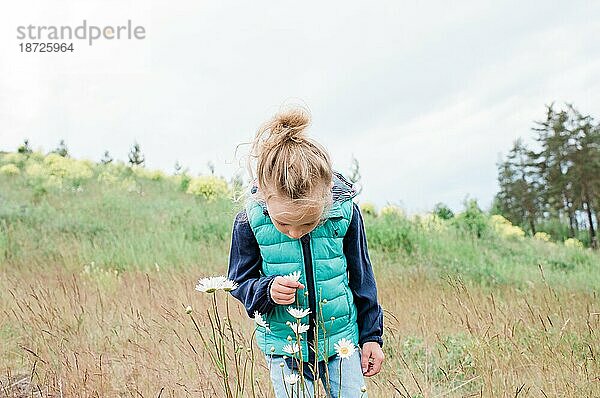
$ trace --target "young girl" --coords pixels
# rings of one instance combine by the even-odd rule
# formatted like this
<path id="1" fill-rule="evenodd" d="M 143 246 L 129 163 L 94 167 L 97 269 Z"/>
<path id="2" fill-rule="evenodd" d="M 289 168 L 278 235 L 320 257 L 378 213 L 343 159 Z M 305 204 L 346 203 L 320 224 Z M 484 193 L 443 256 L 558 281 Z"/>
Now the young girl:
<path id="1" fill-rule="evenodd" d="M 383 360 L 383 312 L 377 300 L 376 284 L 369 258 L 363 222 L 359 207 L 351 201 L 357 192 L 344 177 L 333 171 L 328 153 L 322 146 L 304 134 L 310 120 L 307 112 L 301 108 L 292 108 L 278 114 L 260 128 L 252 145 L 251 156 L 256 158 L 256 176 L 244 210 L 238 213 L 234 223 L 228 277 L 240 285 L 230 293 L 243 303 L 249 315 L 257 320 L 256 341 L 267 360 L 276 397 L 288 397 L 288 387 L 300 392 L 296 397 L 312 397 L 320 379 L 330 397 L 366 397 L 363 375 L 369 377 L 379 373 Z M 298 386 L 298 374 L 303 374 L 304 385 Z"/>

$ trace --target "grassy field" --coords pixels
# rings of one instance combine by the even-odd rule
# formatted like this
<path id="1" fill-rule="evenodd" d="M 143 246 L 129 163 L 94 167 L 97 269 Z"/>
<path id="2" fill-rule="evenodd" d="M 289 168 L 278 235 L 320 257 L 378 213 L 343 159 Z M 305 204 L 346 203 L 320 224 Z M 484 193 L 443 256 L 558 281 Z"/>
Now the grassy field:
<path id="1" fill-rule="evenodd" d="M 80 181 L 45 186 L 46 178 L 24 173 L 0 174 L 0 397 L 148 397 L 223 396 L 222 382 L 210 360 L 211 326 L 206 312 L 212 308 L 210 297 L 193 289 L 199 277 L 226 274 L 232 219 L 239 205 L 225 199 L 210 201 L 181 190 L 181 178 L 134 174 L 122 170 L 109 180 L 99 165 L 90 165 L 93 174 Z M 365 213 L 369 247 L 385 318 L 384 350 L 386 357 L 382 373 L 366 381 L 369 397 L 600 397 L 600 255 L 587 249 L 525 237 L 503 236 L 485 214 L 474 219 L 465 213 L 447 221 L 428 217 L 408 218 L 392 207 L 378 215 Z M 228 344 L 236 344 L 239 353 L 231 358 L 231 380 L 236 379 L 235 362 L 245 382 L 243 396 L 257 396 L 272 397 L 266 364 L 251 338 L 254 325 L 236 300 L 218 291 L 220 314 L 229 314 Z M 200 335 L 210 341 L 207 350 Z"/>

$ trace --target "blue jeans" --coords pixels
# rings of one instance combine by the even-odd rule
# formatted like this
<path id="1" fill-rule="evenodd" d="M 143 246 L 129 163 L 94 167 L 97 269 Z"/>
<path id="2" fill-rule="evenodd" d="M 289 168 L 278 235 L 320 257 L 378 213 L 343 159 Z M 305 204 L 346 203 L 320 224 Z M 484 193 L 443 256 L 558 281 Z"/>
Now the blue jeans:
<path id="1" fill-rule="evenodd" d="M 324 361 L 318 362 L 318 376 L 325 389 L 328 398 L 368 398 L 367 392 L 361 392 L 361 388 L 365 385 L 361 367 L 361 352 L 359 348 L 348 358 L 340 359 L 338 355 L 332 356 L 326 365 Z M 292 373 L 299 374 L 298 361 L 289 357 L 273 356 L 267 354 L 265 357 L 270 371 L 270 375 L 276 398 L 314 398 L 314 374 L 312 370 L 314 363 L 303 362 L 304 383 L 305 387 L 303 392 L 299 381 L 293 385 L 288 384 L 284 379 L 284 375 L 288 376 Z M 341 395 L 340 392 L 340 361 L 342 374 L 341 385 Z"/>

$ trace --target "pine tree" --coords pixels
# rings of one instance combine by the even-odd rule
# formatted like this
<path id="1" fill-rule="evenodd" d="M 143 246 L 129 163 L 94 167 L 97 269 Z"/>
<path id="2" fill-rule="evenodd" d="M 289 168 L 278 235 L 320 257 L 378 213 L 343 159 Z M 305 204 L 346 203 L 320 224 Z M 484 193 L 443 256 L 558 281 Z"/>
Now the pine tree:
<path id="1" fill-rule="evenodd" d="M 174 175 L 179 175 L 182 169 L 182 166 L 177 160 L 174 166 Z"/>
<path id="2" fill-rule="evenodd" d="M 355 189 L 357 189 L 357 197 L 362 191 L 362 186 L 360 183 L 361 178 L 359 161 L 352 155 L 350 171 L 349 179 L 354 185 Z"/>
<path id="3" fill-rule="evenodd" d="M 526 223 L 534 234 L 536 229 L 535 224 L 537 220 L 556 220 L 560 223 L 568 222 L 568 236 L 577 237 L 580 228 L 588 229 L 590 246 L 598 249 L 597 231 L 598 227 L 598 208 L 600 208 L 600 126 L 591 116 L 582 114 L 569 103 L 563 110 L 556 110 L 553 103 L 547 107 L 545 120 L 535 122 L 535 140 L 539 146 L 539 151 L 528 151 L 519 139 L 515 142 L 506 160 L 498 163 L 498 180 L 500 188 L 494 200 L 495 211 L 499 211 L 514 223 L 522 225 Z"/>
<path id="4" fill-rule="evenodd" d="M 30 154 L 33 152 L 29 144 L 29 140 L 28 139 L 24 139 L 24 143 L 22 145 L 18 147 L 17 152 L 23 154 Z"/>
<path id="5" fill-rule="evenodd" d="M 141 151 L 139 144 L 135 141 L 134 144 L 128 155 L 130 165 L 133 166 L 144 166 L 145 159 Z"/>
<path id="6" fill-rule="evenodd" d="M 114 159 L 111 157 L 108 150 L 105 150 L 103 157 L 101 160 L 102 165 L 103 164 L 107 164 L 112 163 Z"/>
<path id="7" fill-rule="evenodd" d="M 64 140 L 61 139 L 59 143 L 58 147 L 51 151 L 50 153 L 54 153 L 59 155 L 60 156 L 65 157 L 69 157 L 69 155 L 67 147 Z"/>
<path id="8" fill-rule="evenodd" d="M 569 180 L 574 182 L 573 190 L 574 196 L 578 198 L 581 204 L 581 208 L 587 218 L 590 244 L 593 248 L 597 248 L 598 244 L 594 224 L 594 219 L 597 220 L 598 198 L 600 194 L 600 184 L 599 180 L 600 176 L 600 127 L 594 124 L 592 117 L 588 115 L 583 115 L 575 109 L 569 104 L 568 109 L 572 122 L 569 131 L 569 138 L 568 145 L 569 147 L 568 158 L 572 166 L 569 171 Z"/>
<path id="9" fill-rule="evenodd" d="M 530 152 L 519 138 L 514 142 L 505 162 L 501 162 L 498 166 L 499 170 L 499 175 L 498 179 L 500 190 L 497 196 L 498 204 L 506 218 L 510 220 L 512 223 L 524 226 L 528 226 L 532 234 L 536 234 L 536 224 L 543 212 L 543 201 L 539 194 L 541 190 L 539 176 L 537 172 L 535 164 L 531 162 Z"/>
<path id="10" fill-rule="evenodd" d="M 532 128 L 537 134 L 536 140 L 542 149 L 532 155 L 542 180 L 543 189 L 541 193 L 544 201 L 548 206 L 550 216 L 559 217 L 563 212 L 568 216 L 570 236 L 574 238 L 578 229 L 576 214 L 578 206 L 577 199 L 573 190 L 573 183 L 569 177 L 569 170 L 572 166 L 569 157 L 569 150 L 568 145 L 569 137 L 567 125 L 569 121 L 569 115 L 564 111 L 556 112 L 552 104 L 547 107 L 546 121 L 536 123 L 538 127 Z"/>

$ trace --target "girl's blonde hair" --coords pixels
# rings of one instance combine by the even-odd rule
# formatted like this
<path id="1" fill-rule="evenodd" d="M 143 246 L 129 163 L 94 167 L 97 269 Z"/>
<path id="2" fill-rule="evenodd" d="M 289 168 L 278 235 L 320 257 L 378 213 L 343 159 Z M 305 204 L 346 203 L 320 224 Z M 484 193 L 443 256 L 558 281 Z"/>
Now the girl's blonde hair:
<path id="1" fill-rule="evenodd" d="M 306 135 L 306 130 L 310 123 L 310 113 L 306 108 L 299 106 L 292 106 L 282 110 L 259 128 L 251 145 L 248 168 L 252 179 L 256 178 L 259 188 L 255 195 L 255 199 L 265 201 L 273 196 L 289 199 L 296 204 L 314 205 L 314 201 L 306 198 L 317 197 L 319 202 L 326 208 L 331 204 L 331 195 L 330 186 L 333 177 L 332 164 L 326 149 L 320 144 Z M 252 172 L 252 160 L 256 160 L 256 177 Z"/>

